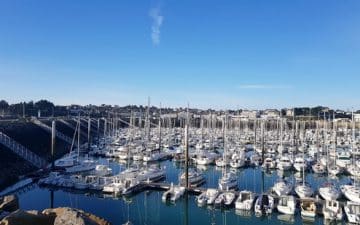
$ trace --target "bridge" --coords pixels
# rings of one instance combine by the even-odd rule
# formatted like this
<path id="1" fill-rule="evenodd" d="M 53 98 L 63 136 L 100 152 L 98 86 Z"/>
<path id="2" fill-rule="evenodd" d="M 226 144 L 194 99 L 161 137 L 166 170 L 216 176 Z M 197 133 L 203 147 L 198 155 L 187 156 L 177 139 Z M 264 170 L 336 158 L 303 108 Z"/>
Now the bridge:
<path id="1" fill-rule="evenodd" d="M 0 133 L 0 143 L 7 147 L 9 149 L 17 155 L 24 159 L 30 163 L 34 166 L 38 168 L 42 168 L 46 166 L 48 164 L 46 160 L 37 155 L 28 149 L 11 138 L 5 134 L 1 132 Z"/>
<path id="2" fill-rule="evenodd" d="M 50 133 L 52 132 L 52 128 L 39 120 L 35 118 L 32 118 L 31 120 L 32 122 L 40 127 L 46 131 Z M 67 136 L 59 131 L 56 131 L 56 137 L 62 140 L 71 145 L 72 145 L 72 139 Z"/>

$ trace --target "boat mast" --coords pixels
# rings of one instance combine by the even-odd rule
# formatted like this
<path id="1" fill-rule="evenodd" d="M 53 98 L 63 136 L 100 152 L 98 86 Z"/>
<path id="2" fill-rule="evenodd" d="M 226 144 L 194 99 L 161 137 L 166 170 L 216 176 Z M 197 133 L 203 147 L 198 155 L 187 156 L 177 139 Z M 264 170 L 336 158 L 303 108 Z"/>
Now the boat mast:
<path id="1" fill-rule="evenodd" d="M 189 146 L 188 141 L 189 117 L 189 106 L 188 104 L 186 116 L 185 131 L 185 187 L 187 191 L 189 187 L 189 184 L 188 173 L 189 171 L 188 167 L 189 161 Z"/>
<path id="2" fill-rule="evenodd" d="M 79 161 L 80 147 L 80 139 L 81 127 L 80 129 L 81 125 L 80 122 L 81 124 L 80 117 L 80 113 L 79 111 L 78 118 L 78 147 L 77 151 L 78 149 L 77 161 Z"/>
<path id="3" fill-rule="evenodd" d="M 162 124 L 161 121 L 161 114 L 162 116 L 161 111 L 161 104 L 160 102 L 159 117 L 159 153 L 161 150 L 161 140 L 162 142 L 161 129 Z"/>

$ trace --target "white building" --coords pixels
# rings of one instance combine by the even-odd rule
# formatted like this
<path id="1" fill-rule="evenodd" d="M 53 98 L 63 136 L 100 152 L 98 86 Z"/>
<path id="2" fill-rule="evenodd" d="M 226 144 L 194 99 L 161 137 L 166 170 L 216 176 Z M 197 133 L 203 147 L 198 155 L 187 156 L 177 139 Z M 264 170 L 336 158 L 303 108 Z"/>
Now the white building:
<path id="1" fill-rule="evenodd" d="M 258 117 L 259 116 L 259 112 L 255 110 L 243 110 L 240 114 L 240 118 L 247 119 L 254 119 Z"/>
<path id="2" fill-rule="evenodd" d="M 279 111 L 275 109 L 268 109 L 264 111 L 263 112 L 261 116 L 261 118 L 266 119 L 279 119 L 280 117 L 280 111 Z"/>

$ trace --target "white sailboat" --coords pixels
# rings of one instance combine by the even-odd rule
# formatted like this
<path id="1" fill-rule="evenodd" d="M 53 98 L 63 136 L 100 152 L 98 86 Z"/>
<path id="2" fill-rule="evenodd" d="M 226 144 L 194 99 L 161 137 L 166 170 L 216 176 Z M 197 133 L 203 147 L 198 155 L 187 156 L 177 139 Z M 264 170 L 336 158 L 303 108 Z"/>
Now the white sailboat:
<path id="1" fill-rule="evenodd" d="M 167 191 L 163 193 L 162 197 L 162 201 L 165 202 L 169 201 L 173 202 L 177 201 L 180 197 L 184 195 L 185 191 L 185 187 L 178 186 L 174 186 L 172 182 L 170 187 L 171 188 Z"/>
<path id="2" fill-rule="evenodd" d="M 279 179 L 278 182 L 276 182 L 272 189 L 278 196 L 288 195 L 292 190 L 293 186 L 291 183 L 283 179 Z"/>
<path id="3" fill-rule="evenodd" d="M 214 204 L 215 200 L 219 194 L 219 190 L 210 188 L 208 189 L 199 195 L 196 199 L 197 199 L 197 203 L 202 206 L 203 205 L 210 205 Z"/>
<path id="4" fill-rule="evenodd" d="M 333 200 L 337 200 L 340 197 L 341 193 L 339 189 L 332 183 L 326 182 L 328 183 L 323 184 L 323 186 L 319 188 L 319 193 L 322 198 L 329 201 Z"/>
<path id="5" fill-rule="evenodd" d="M 234 192 L 229 191 L 225 191 L 225 192 L 220 193 L 215 200 L 214 204 L 219 207 L 223 206 L 230 207 L 233 203 L 235 200 L 236 196 Z"/>
<path id="6" fill-rule="evenodd" d="M 235 173 L 231 172 L 227 172 L 227 168 L 225 167 L 223 167 L 222 172 L 222 177 L 220 178 L 218 186 L 220 190 L 225 191 L 227 191 L 233 189 L 237 189 L 237 177 Z M 224 160 L 225 160 L 227 149 L 227 115 L 225 115 L 224 130 L 224 155 L 223 153 Z"/>

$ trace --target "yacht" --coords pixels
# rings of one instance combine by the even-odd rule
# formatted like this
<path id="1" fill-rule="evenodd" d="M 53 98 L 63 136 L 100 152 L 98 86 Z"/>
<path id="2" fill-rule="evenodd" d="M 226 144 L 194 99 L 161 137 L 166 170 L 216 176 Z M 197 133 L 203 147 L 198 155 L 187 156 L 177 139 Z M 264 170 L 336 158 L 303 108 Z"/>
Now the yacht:
<path id="1" fill-rule="evenodd" d="M 196 163 L 199 165 L 208 165 L 214 163 L 214 158 L 207 154 L 203 153 L 203 154 L 198 155 L 196 159 Z"/>
<path id="2" fill-rule="evenodd" d="M 319 193 L 322 198 L 329 201 L 333 200 L 337 200 L 340 197 L 341 193 L 339 189 L 332 183 L 326 183 L 322 185 L 323 186 L 319 188 Z"/>
<path id="3" fill-rule="evenodd" d="M 346 198 L 351 201 L 358 203 L 360 203 L 360 187 L 359 187 L 352 185 L 342 185 L 341 187 L 341 191 Z"/>
<path id="4" fill-rule="evenodd" d="M 256 195 L 253 192 L 244 190 L 239 193 L 239 197 L 237 199 L 235 203 L 235 208 L 238 210 L 251 210 L 253 206 Z"/>
<path id="5" fill-rule="evenodd" d="M 237 189 L 237 179 L 236 174 L 232 173 L 233 172 L 229 172 L 227 173 L 226 173 L 220 178 L 219 183 L 219 189 L 223 191 L 225 191 L 233 189 Z"/>
<path id="6" fill-rule="evenodd" d="M 296 185 L 295 190 L 296 194 L 300 197 L 298 198 L 308 198 L 313 196 L 314 192 L 313 190 L 308 183 L 304 182 L 301 182 Z"/>
<path id="7" fill-rule="evenodd" d="M 271 169 L 275 169 L 276 167 L 276 163 L 272 157 L 269 157 L 265 158 L 263 163 L 262 166 L 263 169 L 267 169 L 267 170 Z"/>
<path id="8" fill-rule="evenodd" d="M 293 215 L 295 214 L 296 206 L 296 202 L 294 196 L 288 195 L 284 195 L 286 196 L 281 196 L 279 197 L 279 201 L 277 207 L 277 209 L 280 213 L 289 215 Z"/>
<path id="9" fill-rule="evenodd" d="M 305 159 L 304 161 L 304 157 L 302 156 L 300 157 L 296 157 L 293 165 L 296 171 L 300 172 L 304 172 L 302 171 L 306 170 L 307 165 Z"/>
<path id="10" fill-rule="evenodd" d="M 317 209 L 316 204 L 314 199 L 310 198 L 305 198 L 300 200 L 301 201 L 300 205 L 301 209 L 301 216 L 304 218 L 314 218 L 316 215 L 316 211 Z"/>
<path id="11" fill-rule="evenodd" d="M 207 205 L 205 204 L 210 205 L 214 204 L 215 200 L 219 194 L 219 190 L 210 188 L 208 189 L 202 193 L 197 197 L 197 202 L 200 206 Z"/>
<path id="12" fill-rule="evenodd" d="M 292 163 L 289 157 L 290 156 L 284 155 L 286 156 L 283 156 L 280 158 L 278 163 L 277 164 L 277 168 L 280 170 L 286 171 L 291 169 L 292 167 Z"/>
<path id="13" fill-rule="evenodd" d="M 324 174 L 326 171 L 326 167 L 322 164 L 318 162 L 319 163 L 315 163 L 312 167 L 313 172 L 317 174 Z"/>
<path id="14" fill-rule="evenodd" d="M 185 187 L 178 186 L 174 186 L 173 183 L 172 183 L 169 190 L 163 193 L 162 197 L 162 201 L 165 202 L 169 201 L 174 202 L 178 200 L 185 192 Z"/>
<path id="15" fill-rule="evenodd" d="M 344 209 L 345 213 L 348 221 L 351 223 L 356 224 L 360 224 L 360 203 L 351 201 L 349 201 L 345 204 Z"/>
<path id="16" fill-rule="evenodd" d="M 110 168 L 106 165 L 96 165 L 94 171 L 90 174 L 98 176 L 108 176 L 112 174 L 112 169 Z"/>
<path id="17" fill-rule="evenodd" d="M 283 179 L 281 179 L 277 182 L 276 182 L 272 189 L 278 196 L 287 195 L 292 191 L 293 187 L 291 183 Z"/>
<path id="18" fill-rule="evenodd" d="M 323 211 L 324 219 L 327 220 L 334 220 L 341 221 L 343 217 L 342 207 L 341 207 L 339 202 L 335 200 L 326 200 L 324 205 L 323 207 Z"/>
<path id="19" fill-rule="evenodd" d="M 188 181 L 190 186 L 193 187 L 197 187 L 201 185 L 205 182 L 205 178 L 203 174 L 203 173 L 193 170 L 189 170 L 188 177 Z M 180 179 L 180 183 L 181 185 L 185 185 L 186 180 L 185 176 L 186 176 L 185 172 L 181 174 Z"/>
<path id="20" fill-rule="evenodd" d="M 232 205 L 236 197 L 236 196 L 234 192 L 227 191 L 218 195 L 214 202 L 215 206 L 224 206 L 228 207 Z"/>
<path id="21" fill-rule="evenodd" d="M 96 167 L 96 163 L 92 160 L 84 160 L 79 162 L 77 162 L 79 163 L 71 167 L 68 167 L 65 169 L 66 173 L 78 173 L 90 171 L 95 169 Z"/>
<path id="22" fill-rule="evenodd" d="M 255 214 L 258 216 L 268 215 L 271 214 L 274 208 L 274 199 L 271 195 L 265 194 L 261 194 L 257 199 L 255 203 Z"/>
<path id="23" fill-rule="evenodd" d="M 142 186 L 140 181 L 136 178 L 127 178 L 129 179 L 125 179 L 122 191 L 123 196 L 124 195 L 129 195 L 134 193 L 140 190 L 141 186 Z"/>
<path id="24" fill-rule="evenodd" d="M 114 177 L 113 180 L 108 183 L 109 184 L 104 185 L 103 189 L 101 190 L 105 193 L 109 193 L 114 194 L 122 193 L 121 192 L 123 188 L 123 184 L 119 178 L 118 177 Z"/>

